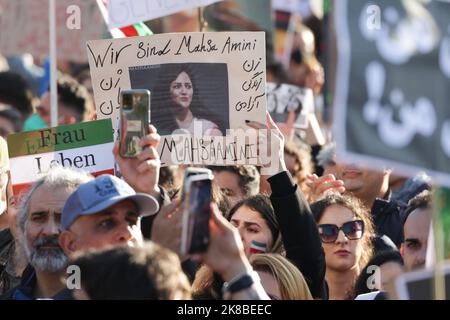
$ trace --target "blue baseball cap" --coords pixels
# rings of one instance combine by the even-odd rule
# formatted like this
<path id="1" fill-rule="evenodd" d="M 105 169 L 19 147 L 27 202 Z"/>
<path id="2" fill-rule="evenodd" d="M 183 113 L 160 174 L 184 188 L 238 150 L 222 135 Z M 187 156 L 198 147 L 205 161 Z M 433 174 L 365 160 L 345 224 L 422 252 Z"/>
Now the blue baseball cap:
<path id="1" fill-rule="evenodd" d="M 147 216 L 155 214 L 159 209 L 159 205 L 156 199 L 149 195 L 142 193 L 137 193 L 124 181 L 112 175 L 102 175 L 89 182 L 82 184 L 72 193 L 66 201 L 61 216 L 61 222 L 62 230 L 67 230 L 71 225 L 79 216 L 95 214 L 104 210 L 124 200 L 128 199 L 134 201 L 138 207 L 141 216 Z"/>

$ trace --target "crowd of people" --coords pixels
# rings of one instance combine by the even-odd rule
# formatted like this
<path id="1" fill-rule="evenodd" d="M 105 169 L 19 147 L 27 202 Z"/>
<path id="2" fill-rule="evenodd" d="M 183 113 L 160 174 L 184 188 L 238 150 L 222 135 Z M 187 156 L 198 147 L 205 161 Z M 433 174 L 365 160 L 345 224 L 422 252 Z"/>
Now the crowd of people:
<path id="1" fill-rule="evenodd" d="M 208 166 L 214 176 L 214 192 L 209 225 L 210 237 L 207 252 L 187 256 L 180 251 L 182 219 L 181 198 L 185 166 L 162 167 L 157 150 L 160 139 L 157 122 L 150 124 L 147 135 L 139 141 L 144 152 L 134 159 L 121 157 L 117 142 L 112 152 L 121 176 L 104 175 L 96 177 L 67 168 L 55 167 L 48 171 L 23 194 L 13 196 L 7 144 L 3 138 L 18 132 L 50 127 L 50 97 L 47 83 L 32 87 L 33 73 L 10 69 L 6 61 L 0 74 L 0 300 L 63 299 L 226 299 L 271 300 L 353 299 L 370 292 L 377 292 L 374 299 L 387 299 L 396 277 L 404 272 L 425 268 L 431 220 L 431 179 L 423 172 L 412 178 L 398 176 L 388 167 L 382 172 L 369 169 L 358 163 L 342 163 L 335 155 L 335 143 L 331 140 L 324 146 L 309 145 L 298 136 L 285 136 L 268 113 L 266 123 L 247 123 L 262 134 L 273 133 L 259 144 L 270 143 L 278 161 L 270 172 L 254 165 L 224 166 Z M 305 24 L 300 24 L 295 35 L 299 40 L 293 49 L 288 71 L 276 64 L 267 65 L 269 79 L 312 88 L 317 101 L 322 101 L 324 76 L 313 33 Z M 58 77 L 58 125 L 96 120 L 95 109 L 86 65 L 63 64 Z M 177 115 L 172 127 L 191 130 L 191 121 L 206 121 L 189 110 L 196 89 L 189 71 L 181 70 L 168 86 L 174 99 L 169 111 Z M 222 134 L 217 124 L 209 121 L 207 129 L 218 135 Z M 381 275 L 374 285 L 369 280 L 375 267 Z M 68 270 L 80 273 L 79 284 Z M 26 55 L 12 59 L 30 59 Z"/>

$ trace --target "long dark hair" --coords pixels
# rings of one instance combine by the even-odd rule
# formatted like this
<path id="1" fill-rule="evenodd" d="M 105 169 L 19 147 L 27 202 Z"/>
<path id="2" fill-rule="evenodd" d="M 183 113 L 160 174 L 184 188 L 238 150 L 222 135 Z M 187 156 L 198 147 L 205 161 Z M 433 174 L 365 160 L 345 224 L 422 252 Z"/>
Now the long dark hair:
<path id="1" fill-rule="evenodd" d="M 276 253 L 282 253 L 282 243 L 280 234 L 279 229 L 279 225 L 275 215 L 274 210 L 268 197 L 263 195 L 255 195 L 241 200 L 234 205 L 231 209 L 227 217 L 227 220 L 231 220 L 232 217 L 240 207 L 244 206 L 249 208 L 254 211 L 258 212 L 260 215 L 266 222 L 271 232 L 273 240 L 270 251 Z"/>
<path id="2" fill-rule="evenodd" d="M 349 209 L 359 219 L 363 220 L 364 224 L 364 234 L 360 240 L 363 248 L 361 258 L 358 264 L 360 269 L 361 270 L 373 256 L 373 247 L 372 238 L 375 233 L 372 220 L 369 212 L 359 199 L 353 196 L 333 193 L 311 204 L 310 207 L 316 222 L 318 224 L 327 208 L 333 205 L 337 205 Z"/>
<path id="3" fill-rule="evenodd" d="M 379 267 L 384 264 L 389 262 L 393 262 L 397 263 L 401 266 L 405 265 L 404 264 L 403 259 L 401 255 L 398 251 L 394 250 L 386 250 L 380 252 L 371 258 L 367 264 L 361 272 L 355 284 L 354 289 L 354 294 L 353 292 L 354 299 L 357 295 L 368 293 L 374 291 L 374 290 L 368 288 L 368 279 L 374 274 L 367 269 L 371 266 L 375 266 Z"/>
<path id="4" fill-rule="evenodd" d="M 184 71 L 190 78 L 193 88 L 193 93 L 191 105 L 189 107 L 194 117 L 200 118 L 204 118 L 205 109 L 204 105 L 200 101 L 197 84 L 196 83 L 195 74 L 189 64 L 164 64 L 158 76 L 158 82 L 152 95 L 152 121 L 159 131 L 161 135 L 167 135 L 179 128 L 176 119 L 177 108 L 179 108 L 172 99 L 170 90 L 172 82 Z"/>

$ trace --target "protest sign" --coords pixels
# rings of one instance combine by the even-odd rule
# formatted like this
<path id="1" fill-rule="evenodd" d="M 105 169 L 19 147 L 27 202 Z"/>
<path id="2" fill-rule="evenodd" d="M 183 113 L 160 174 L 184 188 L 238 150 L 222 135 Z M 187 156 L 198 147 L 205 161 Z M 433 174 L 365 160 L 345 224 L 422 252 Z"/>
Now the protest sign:
<path id="1" fill-rule="evenodd" d="M 49 52 L 48 0 L 0 0 L 0 52 L 6 56 L 16 54 L 30 53 L 37 58 L 42 58 L 48 56 Z M 99 39 L 106 32 L 106 27 L 95 1 L 72 0 L 58 0 L 55 7 L 56 11 L 56 30 L 57 52 L 58 59 L 80 62 L 86 62 L 85 41 L 92 39 Z"/>
<path id="2" fill-rule="evenodd" d="M 278 123 L 286 123 L 288 119 L 288 115 L 290 111 L 294 111 L 296 116 L 293 126 L 294 128 L 305 129 L 308 127 L 308 115 L 314 113 L 314 96 L 312 90 L 308 88 L 302 88 L 288 84 L 267 83 L 267 108 L 271 115 L 273 120 Z"/>
<path id="3" fill-rule="evenodd" d="M 374 168 L 392 167 L 396 172 L 411 175 L 425 169 L 439 184 L 450 186 L 450 109 L 447 104 L 450 99 L 450 3 L 442 1 L 385 1 L 374 4 L 369 1 L 335 1 L 336 40 L 338 52 L 336 86 L 334 105 L 334 120 L 337 145 L 337 156 L 344 161 L 364 163 Z"/>
<path id="4" fill-rule="evenodd" d="M 135 23 L 154 19 L 172 14 L 177 12 L 196 7 L 206 6 L 212 3 L 220 1 L 221 0 L 109 0 L 108 3 L 109 25 L 110 28 L 116 28 L 134 24 Z"/>
<path id="5" fill-rule="evenodd" d="M 106 173 L 114 174 L 114 159 L 112 154 L 113 140 L 112 124 L 110 119 L 101 120 L 32 131 L 19 133 L 8 136 L 8 144 L 12 181 L 14 194 L 17 195 L 20 191 L 28 189 L 30 185 L 53 166 L 58 165 L 88 172 L 95 175 Z"/>
<path id="6" fill-rule="evenodd" d="M 435 295 L 434 286 L 435 268 L 431 269 L 426 269 L 402 274 L 395 279 L 395 297 L 399 300 L 432 300 L 436 299 Z M 450 300 L 450 263 L 448 260 L 441 268 L 445 285 L 445 299 Z"/>
<path id="7" fill-rule="evenodd" d="M 306 0 L 272 0 L 272 7 L 274 10 L 287 12 L 301 14 L 305 16 L 310 14 L 311 13 L 310 2 L 312 1 Z"/>
<path id="8" fill-rule="evenodd" d="M 156 127 L 162 138 L 158 148 L 162 165 L 189 163 L 216 164 L 257 163 L 256 143 L 246 143 L 242 135 L 235 129 L 249 129 L 245 120 L 252 120 L 265 123 L 266 104 L 265 89 L 265 41 L 263 32 L 227 32 L 222 33 L 197 33 L 161 34 L 145 37 L 91 41 L 87 42 L 87 47 L 98 118 L 113 118 L 114 128 L 117 128 L 120 104 L 120 91 L 126 89 L 148 89 L 151 93 L 151 121 Z M 226 132 L 231 128 L 235 132 Z"/>

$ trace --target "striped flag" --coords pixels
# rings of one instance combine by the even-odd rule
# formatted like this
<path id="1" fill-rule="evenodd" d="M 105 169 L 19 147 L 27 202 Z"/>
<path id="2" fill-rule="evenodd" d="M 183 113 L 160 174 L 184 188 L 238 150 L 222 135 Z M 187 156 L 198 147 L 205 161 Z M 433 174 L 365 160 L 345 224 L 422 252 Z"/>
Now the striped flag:
<path id="1" fill-rule="evenodd" d="M 7 140 L 9 154 L 11 179 L 14 195 L 18 195 L 21 191 L 28 190 L 32 183 L 37 180 L 53 166 L 58 165 L 88 172 L 94 175 L 106 174 L 114 174 L 114 159 L 111 152 L 114 143 L 111 119 L 93 121 L 61 126 L 9 135 Z"/>
<path id="2" fill-rule="evenodd" d="M 139 36 L 144 36 L 151 35 L 154 33 L 142 22 L 131 25 L 119 28 L 110 28 L 110 32 L 113 38 L 121 38 Z M 107 0 L 97 0 L 98 5 L 106 24 L 109 25 L 109 19 L 107 7 Z"/>
<path id="3" fill-rule="evenodd" d="M 263 253 L 267 252 L 267 245 L 263 243 L 262 243 L 252 240 L 250 246 L 250 254 L 254 254 Z"/>

